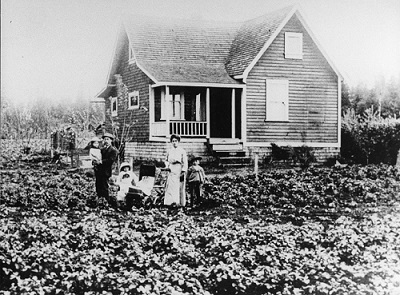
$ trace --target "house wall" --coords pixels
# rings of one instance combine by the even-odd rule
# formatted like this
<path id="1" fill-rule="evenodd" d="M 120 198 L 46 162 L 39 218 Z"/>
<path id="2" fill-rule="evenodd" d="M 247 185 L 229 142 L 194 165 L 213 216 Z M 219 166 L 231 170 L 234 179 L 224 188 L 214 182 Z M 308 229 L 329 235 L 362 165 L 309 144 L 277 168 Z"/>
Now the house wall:
<path id="1" fill-rule="evenodd" d="M 118 117 L 111 117 L 110 102 L 107 98 L 106 103 L 106 126 L 107 130 L 111 130 L 111 120 L 119 124 L 119 135 L 120 139 L 123 131 L 123 126 L 127 124 L 134 123 L 133 127 L 131 127 L 128 135 L 124 136 L 126 138 L 132 138 L 133 141 L 140 142 L 145 142 L 149 140 L 149 111 L 147 111 L 142 108 L 130 110 L 128 110 L 128 97 L 119 91 L 118 91 L 116 86 L 111 92 L 114 97 L 118 93 Z M 127 93 L 137 90 L 139 91 L 139 106 L 144 107 L 149 110 L 149 85 L 154 83 L 152 81 L 135 63 L 129 65 L 128 56 L 128 40 L 125 35 L 123 42 L 121 59 L 118 68 L 117 73 L 121 76 L 122 82 L 126 87 Z"/>
<path id="2" fill-rule="evenodd" d="M 290 142 L 338 143 L 338 77 L 330 66 L 296 16 L 294 14 L 264 54 L 249 73 L 247 80 L 247 141 L 255 143 Z M 289 122 L 266 122 L 266 78 L 273 79 L 289 79 Z M 284 32 L 294 32 L 303 33 L 303 59 L 285 59 L 284 52 Z"/>
<path id="3" fill-rule="evenodd" d="M 166 157 L 167 150 L 171 148 L 171 144 L 168 142 L 130 142 L 126 144 L 125 151 L 125 157 L 130 158 L 137 160 L 153 160 L 164 161 Z M 180 145 L 187 153 L 188 157 L 195 155 L 202 157 L 205 162 L 213 160 L 208 153 L 206 145 L 202 142 L 181 142 Z"/>

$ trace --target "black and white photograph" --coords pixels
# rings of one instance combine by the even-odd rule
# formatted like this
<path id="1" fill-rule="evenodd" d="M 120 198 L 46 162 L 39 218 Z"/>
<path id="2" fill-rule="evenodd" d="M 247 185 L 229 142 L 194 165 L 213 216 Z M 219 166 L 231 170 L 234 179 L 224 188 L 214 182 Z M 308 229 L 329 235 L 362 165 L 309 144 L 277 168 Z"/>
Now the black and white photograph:
<path id="1" fill-rule="evenodd" d="M 0 199 L 0 294 L 165 295 L 400 295 L 400 0 L 1 0 Z"/>

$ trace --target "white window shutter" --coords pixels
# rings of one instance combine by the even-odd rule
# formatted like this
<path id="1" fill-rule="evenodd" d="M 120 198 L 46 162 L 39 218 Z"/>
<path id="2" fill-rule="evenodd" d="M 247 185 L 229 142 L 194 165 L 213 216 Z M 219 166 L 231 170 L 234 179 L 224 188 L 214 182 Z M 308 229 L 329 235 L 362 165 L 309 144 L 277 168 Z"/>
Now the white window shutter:
<path id="1" fill-rule="evenodd" d="M 184 121 L 185 117 L 185 97 L 183 92 L 181 92 L 180 97 L 181 95 L 180 110 L 180 119 L 183 119 Z"/>
<path id="2" fill-rule="evenodd" d="M 161 92 L 161 118 L 159 119 L 164 120 L 166 119 L 166 113 L 167 109 L 166 107 L 167 101 L 166 94 L 164 89 L 162 89 Z"/>
<path id="3" fill-rule="evenodd" d="M 303 34 L 301 33 L 285 32 L 285 58 L 300 59 L 304 58 L 303 57 Z"/>
<path id="4" fill-rule="evenodd" d="M 289 84 L 288 80 L 266 80 L 266 121 L 288 121 L 288 109 L 289 111 L 288 105 L 289 99 L 288 101 L 289 91 Z"/>
<path id="5" fill-rule="evenodd" d="M 196 96 L 196 100 L 195 105 L 196 103 L 196 108 L 195 113 L 196 111 L 196 121 L 201 121 L 201 107 L 200 94 L 197 94 Z"/>

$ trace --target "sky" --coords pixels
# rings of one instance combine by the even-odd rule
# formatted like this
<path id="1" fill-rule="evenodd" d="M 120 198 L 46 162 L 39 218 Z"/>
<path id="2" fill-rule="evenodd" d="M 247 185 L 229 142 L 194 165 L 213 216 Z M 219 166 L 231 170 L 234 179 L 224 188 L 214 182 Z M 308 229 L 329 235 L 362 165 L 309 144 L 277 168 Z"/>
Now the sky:
<path id="1" fill-rule="evenodd" d="M 1 96 L 14 101 L 27 102 L 35 99 L 64 100 L 88 99 L 93 98 L 105 87 L 115 45 L 118 26 L 121 15 L 127 13 L 140 14 L 150 17 L 163 17 L 193 19 L 237 21 L 245 21 L 292 4 L 299 4 L 305 19 L 312 32 L 325 52 L 350 86 L 355 86 L 361 83 L 371 85 L 379 80 L 400 79 L 400 0 L 394 0 L 236 0 L 1 0 Z"/>

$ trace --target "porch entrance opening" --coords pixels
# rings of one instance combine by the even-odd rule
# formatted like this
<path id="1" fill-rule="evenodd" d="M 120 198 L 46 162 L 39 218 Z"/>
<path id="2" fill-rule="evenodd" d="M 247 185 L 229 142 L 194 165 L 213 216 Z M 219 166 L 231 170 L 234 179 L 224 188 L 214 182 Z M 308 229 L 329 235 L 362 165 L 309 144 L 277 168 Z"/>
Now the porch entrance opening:
<path id="1" fill-rule="evenodd" d="M 240 100 L 241 94 L 239 88 L 235 92 L 235 97 L 232 101 L 232 89 L 226 88 L 210 88 L 210 138 L 241 138 L 241 115 L 241 105 Z M 234 116 L 234 123 L 231 117 Z M 235 126 L 232 126 L 233 123 Z"/>

